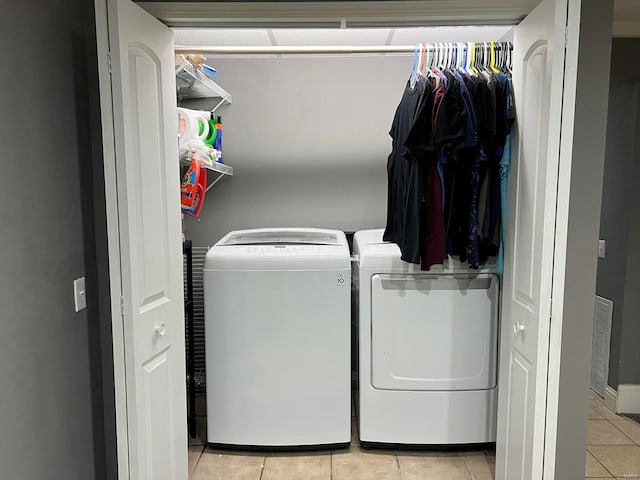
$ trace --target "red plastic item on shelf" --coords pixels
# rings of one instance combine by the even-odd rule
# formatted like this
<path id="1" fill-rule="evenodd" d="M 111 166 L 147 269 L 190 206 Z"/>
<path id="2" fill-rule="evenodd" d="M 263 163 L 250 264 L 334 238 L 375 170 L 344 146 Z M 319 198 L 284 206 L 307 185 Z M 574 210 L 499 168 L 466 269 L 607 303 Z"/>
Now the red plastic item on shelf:
<path id="1" fill-rule="evenodd" d="M 196 217 L 200 214 L 205 199 L 207 178 L 206 168 L 203 167 L 199 159 L 193 157 L 190 167 L 184 176 L 181 188 L 181 207 L 184 214 Z"/>

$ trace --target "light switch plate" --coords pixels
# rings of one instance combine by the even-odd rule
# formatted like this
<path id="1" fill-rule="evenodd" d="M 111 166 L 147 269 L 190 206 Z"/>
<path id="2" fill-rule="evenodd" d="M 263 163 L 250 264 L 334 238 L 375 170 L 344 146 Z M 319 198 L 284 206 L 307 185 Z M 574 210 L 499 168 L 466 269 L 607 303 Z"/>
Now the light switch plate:
<path id="1" fill-rule="evenodd" d="M 78 312 L 86 308 L 86 298 L 85 283 L 85 279 L 86 278 L 82 277 L 77 279 L 73 282 L 74 289 L 74 293 L 75 311 Z"/>
<path id="2" fill-rule="evenodd" d="M 598 256 L 600 259 L 604 259 L 606 256 L 606 240 L 599 240 L 598 249 Z"/>

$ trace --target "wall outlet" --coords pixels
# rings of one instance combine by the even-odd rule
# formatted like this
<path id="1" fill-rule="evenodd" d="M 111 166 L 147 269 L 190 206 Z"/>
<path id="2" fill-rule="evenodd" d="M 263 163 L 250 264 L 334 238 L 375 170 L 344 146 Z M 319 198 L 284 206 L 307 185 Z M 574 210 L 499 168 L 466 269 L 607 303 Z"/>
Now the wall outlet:
<path id="1" fill-rule="evenodd" d="M 82 277 L 77 279 L 73 281 L 74 293 L 75 311 L 78 312 L 86 308 L 86 298 L 85 283 L 85 279 L 86 278 Z"/>
<path id="2" fill-rule="evenodd" d="M 606 256 L 606 240 L 599 240 L 598 249 L 598 256 L 600 259 L 604 259 Z"/>

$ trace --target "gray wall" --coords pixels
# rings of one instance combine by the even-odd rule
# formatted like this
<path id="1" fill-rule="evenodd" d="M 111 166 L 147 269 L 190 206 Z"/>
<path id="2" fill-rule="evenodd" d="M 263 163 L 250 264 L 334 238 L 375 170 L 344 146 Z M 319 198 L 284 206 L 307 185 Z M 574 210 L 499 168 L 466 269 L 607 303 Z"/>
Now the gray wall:
<path id="1" fill-rule="evenodd" d="M 625 278 L 624 301 L 622 319 L 622 330 L 620 340 L 619 384 L 640 384 L 640 273 L 640 162 L 640 134 L 636 133 L 635 137 L 636 141 L 632 179 L 632 186 L 627 211 L 629 215 L 627 249 L 627 265 Z"/>
<path id="2" fill-rule="evenodd" d="M 614 305 L 611 340 L 609 375 L 609 385 L 616 389 L 620 382 L 621 350 L 623 324 L 624 296 L 627 267 L 628 226 L 631 220 L 630 199 L 635 151 L 637 124 L 637 85 L 630 81 L 617 82 L 611 80 L 609 114 L 602 209 L 601 218 L 600 237 L 607 242 L 606 258 L 598 261 L 597 294 L 613 301 Z"/>
<path id="3" fill-rule="evenodd" d="M 386 160 L 392 146 L 388 132 L 412 64 L 412 57 L 386 56 L 363 57 L 343 56 L 307 58 L 240 58 L 210 59 L 208 63 L 218 69 L 219 81 L 233 96 L 233 104 L 220 109 L 224 124 L 223 147 L 225 162 L 234 167 L 234 176 L 215 186 L 208 195 L 199 219 L 185 218 L 185 231 L 197 246 L 211 245 L 230 230 L 256 227 L 301 226 L 339 229 L 349 231 L 384 226 L 386 215 Z"/>
<path id="4" fill-rule="evenodd" d="M 630 246 L 638 244 L 637 232 L 640 227 L 640 218 L 637 214 L 637 209 L 632 208 L 633 195 L 640 189 L 639 125 L 638 120 L 639 109 L 640 65 L 627 59 L 640 47 L 640 39 L 614 39 L 612 49 L 611 81 L 609 101 L 606 154 L 601 219 L 600 238 L 607 240 L 606 259 L 600 259 L 598 263 L 597 294 L 613 301 L 614 305 L 610 351 L 609 384 L 614 390 L 621 383 L 640 383 L 640 352 L 636 345 L 640 338 L 640 305 L 634 304 L 640 287 L 640 279 L 635 278 L 640 264 Z"/>
<path id="5" fill-rule="evenodd" d="M 102 390 L 91 385 L 92 373 L 100 370 L 100 363 L 93 346 L 97 338 L 91 310 L 74 313 L 72 281 L 96 267 L 87 263 L 96 252 L 91 250 L 96 238 L 84 227 L 93 217 L 87 213 L 87 205 L 91 206 L 92 150 L 100 140 L 91 134 L 90 115 L 96 112 L 87 92 L 96 84 L 95 62 L 95 39 L 92 3 L 81 0 L 29 0 L 12 4 L 0 18 L 0 44 L 4 45 L 3 73 L 0 77 L 0 153 L 4 172 L 0 177 L 0 307 L 0 478 L 27 480 L 55 479 L 80 480 L 104 478 L 106 467 L 102 411 L 95 417 L 93 411 L 101 402 Z M 86 278 L 91 286 L 94 276 Z M 89 180 L 81 189 L 81 180 Z"/>

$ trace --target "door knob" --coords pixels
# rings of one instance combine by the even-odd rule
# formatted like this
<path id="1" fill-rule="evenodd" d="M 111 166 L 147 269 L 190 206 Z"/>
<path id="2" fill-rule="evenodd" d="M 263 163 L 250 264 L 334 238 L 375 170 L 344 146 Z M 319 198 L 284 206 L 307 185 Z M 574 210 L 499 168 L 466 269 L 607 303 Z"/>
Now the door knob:
<path id="1" fill-rule="evenodd" d="M 155 327 L 155 332 L 160 336 L 164 336 L 166 332 L 166 325 L 164 322 Z"/>
<path id="2" fill-rule="evenodd" d="M 517 334 L 521 333 L 525 331 L 525 326 L 517 321 L 516 322 L 515 320 L 513 330 L 514 328 L 514 333 Z"/>

